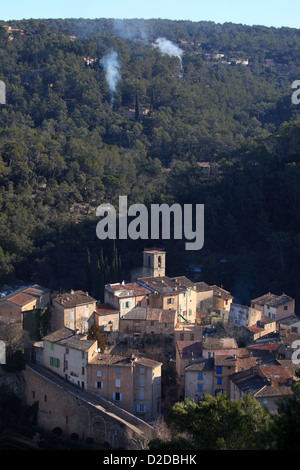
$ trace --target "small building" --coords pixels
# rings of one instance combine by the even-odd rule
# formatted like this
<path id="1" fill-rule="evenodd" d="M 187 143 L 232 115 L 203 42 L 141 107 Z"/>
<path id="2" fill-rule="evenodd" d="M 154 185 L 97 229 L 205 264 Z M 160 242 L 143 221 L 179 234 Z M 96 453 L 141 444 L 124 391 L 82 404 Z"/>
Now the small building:
<path id="1" fill-rule="evenodd" d="M 196 323 L 196 292 L 193 285 L 189 286 L 179 278 L 170 278 L 166 276 L 161 276 L 159 277 L 154 277 L 140 278 L 138 283 L 147 288 L 151 291 L 151 295 L 149 297 L 149 302 L 150 306 L 165 309 L 163 310 L 174 309 L 177 313 L 177 323 Z"/>
<path id="2" fill-rule="evenodd" d="M 203 332 L 203 328 L 194 324 L 178 324 L 178 322 L 175 328 L 175 342 L 180 341 L 202 341 Z"/>
<path id="3" fill-rule="evenodd" d="M 103 328 L 104 331 L 109 332 L 117 332 L 119 329 L 119 310 L 107 303 L 103 303 L 101 304 L 97 304 L 94 313 L 94 323 L 99 326 Z"/>
<path id="4" fill-rule="evenodd" d="M 235 339 L 227 337 L 223 338 L 216 337 L 212 336 L 206 336 L 203 340 L 203 357 L 206 358 L 214 357 L 217 355 L 224 355 L 233 356 L 238 354 L 238 345 Z"/>
<path id="5" fill-rule="evenodd" d="M 87 389 L 88 382 L 87 373 L 87 364 L 97 353 L 97 340 L 87 340 L 86 335 L 78 334 L 75 331 L 68 328 L 63 328 L 43 337 L 43 358 L 42 362 L 43 366 L 50 369 L 54 372 L 62 377 L 67 381 L 72 383 L 82 389 Z"/>
<path id="6" fill-rule="evenodd" d="M 146 334 L 153 334 L 174 335 L 176 316 L 176 311 L 172 309 L 165 309 L 150 307 L 136 307 L 120 318 L 119 329 L 120 336 L 128 335 L 133 336 L 138 336 L 142 337 Z"/>
<path id="7" fill-rule="evenodd" d="M 109 304 L 118 309 L 121 318 L 127 313 L 136 307 L 144 306 L 149 305 L 149 301 L 148 301 L 151 291 L 145 287 L 136 282 L 128 283 L 120 283 L 108 284 L 105 286 L 104 297 L 105 304 Z"/>
<path id="8" fill-rule="evenodd" d="M 0 300 L 0 316 L 8 320 L 20 323 L 23 323 L 24 313 L 30 311 L 41 308 L 50 306 L 50 290 L 37 284 L 34 284 L 29 286 L 19 288 L 8 294 L 3 296 Z"/>
<path id="9" fill-rule="evenodd" d="M 300 320 L 299 316 L 295 315 L 290 315 L 290 316 L 280 319 L 276 322 L 279 330 L 285 329 L 288 330 L 292 330 L 296 331 L 296 330 L 300 332 Z"/>
<path id="10" fill-rule="evenodd" d="M 212 394 L 213 387 L 214 373 L 214 362 L 212 358 L 208 359 L 202 359 L 194 361 L 189 365 L 185 366 L 185 397 L 193 400 L 197 403 L 201 398 L 208 394 Z"/>
<path id="11" fill-rule="evenodd" d="M 185 368 L 200 359 L 202 359 L 202 341 L 176 341 L 176 372 L 178 388 L 178 395 L 179 399 L 184 397 L 185 389 Z"/>
<path id="12" fill-rule="evenodd" d="M 232 400 L 241 399 L 247 394 L 251 394 L 257 399 L 259 403 L 267 408 L 271 413 L 276 414 L 278 407 L 278 401 L 287 397 L 293 395 L 292 387 L 296 380 L 295 373 L 296 366 L 291 361 L 283 360 L 277 360 L 275 363 L 269 364 L 268 363 L 260 364 L 246 370 L 237 372 L 230 377 L 230 397 Z"/>
<path id="13" fill-rule="evenodd" d="M 96 309 L 96 305 L 97 301 L 86 292 L 79 290 L 75 291 L 71 289 L 70 293 L 63 293 L 53 298 L 52 303 L 51 330 L 54 331 L 66 327 L 72 330 L 77 330 L 81 333 L 87 332 L 94 320 L 94 313 Z"/>
<path id="14" fill-rule="evenodd" d="M 264 315 L 273 319 L 277 321 L 294 314 L 295 312 L 295 300 L 291 297 L 283 293 L 282 295 L 276 295 L 269 292 L 255 299 L 251 300 L 251 307 L 261 311 Z"/>
<path id="15" fill-rule="evenodd" d="M 230 292 L 216 285 L 212 285 L 211 287 L 213 290 L 213 306 L 215 310 L 220 311 L 226 310 L 229 311 L 230 309 L 231 304 L 233 300 L 233 297 Z"/>
<path id="16" fill-rule="evenodd" d="M 236 326 L 240 327 L 245 325 L 250 326 L 256 325 L 257 321 L 261 320 L 262 315 L 261 311 L 257 310 L 254 308 L 234 303 L 231 303 L 230 307 L 229 316 L 229 322 L 233 323 Z"/>
<path id="17" fill-rule="evenodd" d="M 88 385 L 89 391 L 110 401 L 129 412 L 147 421 L 152 420 L 160 416 L 161 408 L 161 363 L 142 356 L 128 354 L 124 355 L 112 354 L 98 354 L 89 362 Z"/>

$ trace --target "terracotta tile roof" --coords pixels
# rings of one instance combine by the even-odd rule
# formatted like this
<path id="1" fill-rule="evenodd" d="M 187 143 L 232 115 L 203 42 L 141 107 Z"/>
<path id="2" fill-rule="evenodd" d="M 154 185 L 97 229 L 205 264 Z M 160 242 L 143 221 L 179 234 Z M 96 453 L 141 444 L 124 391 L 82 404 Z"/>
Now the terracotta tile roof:
<path id="1" fill-rule="evenodd" d="M 97 304 L 96 306 L 95 313 L 99 315 L 105 315 L 118 313 L 119 311 L 118 309 L 114 307 L 107 303 L 103 303 L 101 304 Z"/>
<path id="2" fill-rule="evenodd" d="M 20 306 L 24 306 L 32 302 L 46 294 L 50 292 L 49 289 L 43 287 L 36 284 L 18 289 L 2 298 L 1 301 L 7 301 L 11 302 Z"/>
<path id="3" fill-rule="evenodd" d="M 206 358 L 208 359 L 202 358 L 204 359 L 201 359 L 193 361 L 193 363 L 185 367 L 185 371 L 201 371 L 205 372 L 208 371 L 213 372 L 214 368 L 214 362 L 213 358 Z"/>
<path id="4" fill-rule="evenodd" d="M 174 324 L 175 321 L 176 311 L 173 309 L 166 310 L 158 308 L 150 307 L 136 307 L 131 310 L 122 316 L 121 320 L 138 320 L 157 321 L 163 323 L 169 323 Z"/>
<path id="5" fill-rule="evenodd" d="M 271 293 L 267 293 L 257 298 L 252 300 L 251 302 L 262 306 L 265 305 L 271 306 L 276 308 L 277 307 L 281 305 L 283 305 L 294 300 L 293 298 L 285 294 L 279 295 L 280 296 Z"/>
<path id="6" fill-rule="evenodd" d="M 230 292 L 216 285 L 211 285 L 213 286 L 209 286 L 213 289 L 214 294 L 218 295 L 220 297 L 225 300 L 226 299 L 228 299 L 232 298 L 233 300 L 233 297 Z"/>
<path id="7" fill-rule="evenodd" d="M 53 301 L 68 308 L 74 307 L 80 305 L 94 303 L 97 301 L 93 297 L 89 296 L 89 294 L 80 290 L 74 291 L 70 290 L 72 291 L 69 293 L 64 293 L 59 295 L 53 299 Z"/>
<path id="8" fill-rule="evenodd" d="M 99 353 L 90 360 L 89 365 L 106 365 L 118 367 L 129 367 L 133 364 L 139 365 L 145 367 L 155 368 L 162 365 L 161 363 L 145 357 L 135 355 L 127 354 L 126 355 L 120 354 L 103 354 Z"/>
<path id="9" fill-rule="evenodd" d="M 44 341 L 55 342 L 56 342 L 74 335 L 76 331 L 65 327 L 64 328 L 57 330 L 47 335 L 43 338 Z"/>

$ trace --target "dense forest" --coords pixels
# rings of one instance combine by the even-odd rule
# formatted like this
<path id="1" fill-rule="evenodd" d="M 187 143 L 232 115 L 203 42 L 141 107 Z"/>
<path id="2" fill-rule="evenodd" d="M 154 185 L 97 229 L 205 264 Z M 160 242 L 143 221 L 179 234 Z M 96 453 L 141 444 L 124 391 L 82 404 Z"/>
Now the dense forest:
<path id="1" fill-rule="evenodd" d="M 167 274 L 194 276 L 197 267 L 197 278 L 209 283 L 223 285 L 242 303 L 266 292 L 287 293 L 299 301 L 300 209 L 300 107 L 292 103 L 292 83 L 300 77 L 300 30 L 202 22 L 151 20 L 66 19 L 62 20 L 31 20 L 0 22 L 0 79 L 6 84 L 6 103 L 0 106 L 0 284 L 9 284 L 19 280 L 38 283 L 53 289 L 84 288 L 101 300 L 103 283 L 129 278 L 131 269 L 141 264 L 140 252 L 146 246 L 153 246 L 152 240 L 100 241 L 96 235 L 96 207 L 106 201 L 117 206 L 119 195 L 127 195 L 129 203 L 205 204 L 205 242 L 201 251 L 185 252 L 184 241 L 162 240 L 158 245 L 167 249 Z"/>

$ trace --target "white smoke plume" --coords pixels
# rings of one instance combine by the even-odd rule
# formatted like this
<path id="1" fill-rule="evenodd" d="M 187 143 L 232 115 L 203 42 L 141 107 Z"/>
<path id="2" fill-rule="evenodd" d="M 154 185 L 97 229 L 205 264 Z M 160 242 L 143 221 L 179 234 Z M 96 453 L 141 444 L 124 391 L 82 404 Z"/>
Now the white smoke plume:
<path id="1" fill-rule="evenodd" d="M 121 65 L 116 51 L 110 51 L 110 53 L 102 58 L 100 62 L 104 69 L 105 70 L 106 80 L 108 84 L 111 95 L 111 109 L 114 102 L 114 97 L 117 87 L 119 81 L 121 77 L 120 72 Z"/>
<path id="2" fill-rule="evenodd" d="M 164 54 L 166 55 L 178 57 L 180 61 L 180 65 L 182 69 L 182 58 L 181 56 L 183 52 L 180 48 L 167 39 L 165 38 L 159 38 L 155 40 L 155 42 L 158 46 L 160 51 Z"/>

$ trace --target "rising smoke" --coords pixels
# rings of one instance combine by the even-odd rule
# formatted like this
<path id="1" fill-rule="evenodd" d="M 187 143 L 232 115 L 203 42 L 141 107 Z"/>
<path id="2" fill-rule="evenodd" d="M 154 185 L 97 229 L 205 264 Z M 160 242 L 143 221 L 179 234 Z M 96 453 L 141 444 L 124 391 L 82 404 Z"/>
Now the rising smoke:
<path id="1" fill-rule="evenodd" d="M 106 80 L 108 84 L 110 92 L 111 98 L 110 105 L 112 109 L 113 106 L 115 93 L 117 88 L 117 85 L 121 77 L 120 73 L 120 69 L 121 65 L 116 51 L 110 51 L 110 53 L 102 58 L 100 62 L 105 71 Z"/>
<path id="2" fill-rule="evenodd" d="M 167 39 L 165 38 L 161 38 L 161 37 L 157 39 L 156 38 L 155 43 L 157 45 L 162 54 L 178 57 L 180 61 L 180 65 L 182 69 L 182 58 L 181 56 L 183 52 L 180 48 Z"/>

